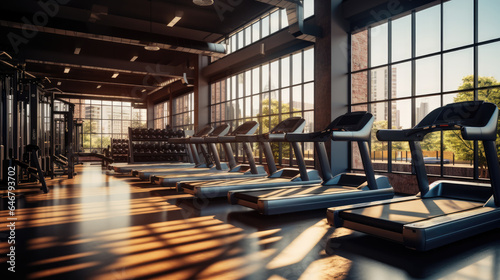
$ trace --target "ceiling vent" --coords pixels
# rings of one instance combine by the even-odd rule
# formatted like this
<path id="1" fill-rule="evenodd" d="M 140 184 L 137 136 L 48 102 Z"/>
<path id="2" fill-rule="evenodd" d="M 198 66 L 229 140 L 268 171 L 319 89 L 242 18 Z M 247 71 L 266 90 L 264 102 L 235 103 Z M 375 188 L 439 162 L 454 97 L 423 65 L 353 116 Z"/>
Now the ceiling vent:
<path id="1" fill-rule="evenodd" d="M 199 6 L 208 6 L 213 5 L 214 1 L 212 0 L 193 0 L 193 3 Z"/>

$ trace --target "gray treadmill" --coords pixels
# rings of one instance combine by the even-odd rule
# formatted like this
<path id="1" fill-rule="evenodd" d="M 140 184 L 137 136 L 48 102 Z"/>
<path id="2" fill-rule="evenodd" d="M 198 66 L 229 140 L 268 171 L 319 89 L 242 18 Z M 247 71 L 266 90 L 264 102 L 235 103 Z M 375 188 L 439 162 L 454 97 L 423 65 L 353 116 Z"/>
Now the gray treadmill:
<path id="1" fill-rule="evenodd" d="M 136 170 L 132 171 L 142 180 L 149 180 L 154 176 L 174 174 L 199 173 L 203 172 L 226 171 L 230 168 L 228 164 L 229 163 L 221 162 L 215 143 L 208 143 L 205 139 L 213 137 L 224 136 L 229 132 L 230 128 L 229 124 L 222 124 L 214 128 L 212 132 L 205 136 L 199 137 L 193 137 L 181 141 L 186 141 L 193 146 L 196 145 L 200 147 L 206 163 L 207 162 L 213 163 L 208 165 L 197 165 L 193 167 L 171 167 L 151 169 Z"/>
<path id="2" fill-rule="evenodd" d="M 402 130 L 381 130 L 376 134 L 380 141 L 409 141 L 412 159 L 420 193 L 416 196 L 397 198 L 388 200 L 327 209 L 327 220 L 332 226 L 349 228 L 400 243 L 414 250 L 425 251 L 496 228 L 500 227 L 500 169 L 496 146 L 498 111 L 497 105 L 481 101 L 471 101 L 451 104 L 433 110 L 415 128 Z M 490 184 L 453 181 L 437 181 L 429 186 L 420 143 L 429 132 L 447 130 L 459 130 L 463 139 L 482 141 L 490 175 Z"/>
<path id="3" fill-rule="evenodd" d="M 210 172 L 194 173 L 184 173 L 182 172 L 170 173 L 160 176 L 155 174 L 151 179 L 152 183 L 157 181 L 161 186 L 168 187 L 175 187 L 177 182 L 184 180 L 193 181 L 197 181 L 211 179 L 231 179 L 240 178 L 263 177 L 267 176 L 264 166 L 256 166 L 252 150 L 248 142 L 243 142 L 243 147 L 248 160 L 249 164 L 236 164 L 233 151 L 229 142 L 234 142 L 236 137 L 244 135 L 249 136 L 254 134 L 258 127 L 258 123 L 255 121 L 248 121 L 237 127 L 229 136 L 207 137 L 198 139 L 191 139 L 197 141 L 202 141 L 209 144 L 215 148 L 215 143 L 222 143 L 230 167 L 229 171 L 220 171 L 218 170 Z M 218 156 L 215 149 L 214 156 Z"/>
<path id="4" fill-rule="evenodd" d="M 258 210 L 260 214 L 270 215 L 303 211 L 317 209 L 325 209 L 332 206 L 349 204 L 393 198 L 394 192 L 386 176 L 375 175 L 369 154 L 368 142 L 371 136 L 371 131 L 374 118 L 372 114 L 365 112 L 351 112 L 343 115 L 335 119 L 327 128 L 320 132 L 286 134 L 286 140 L 297 142 L 314 142 L 316 153 L 321 167 L 323 180 L 323 184 L 288 187 L 270 188 L 264 184 L 263 189 L 249 190 L 237 190 L 228 192 L 228 199 L 231 204 L 238 204 Z M 331 140 L 338 141 L 357 141 L 361 156 L 365 174 L 343 173 L 333 176 L 329 163 L 324 142 Z"/>
<path id="5" fill-rule="evenodd" d="M 236 141 L 259 142 L 265 155 L 270 176 L 262 178 L 248 178 L 225 180 L 196 181 L 192 182 L 184 180 L 177 184 L 177 191 L 184 192 L 200 197 L 205 197 L 209 198 L 218 197 L 225 197 L 230 190 L 244 190 L 259 188 L 263 186 L 277 187 L 281 186 L 300 185 L 307 183 L 316 184 L 321 182 L 321 178 L 317 170 L 311 169 L 307 169 L 305 163 L 299 142 L 291 142 L 297 162 L 299 168 L 284 168 L 277 170 L 270 144 L 270 142 L 286 142 L 286 134 L 302 132 L 305 125 L 305 119 L 298 117 L 291 117 L 281 122 L 268 133 L 260 135 L 248 136 L 237 136 Z"/>
<path id="6" fill-rule="evenodd" d="M 170 138 L 168 142 L 179 144 L 184 144 L 188 145 L 188 149 L 191 162 L 189 163 L 171 163 L 165 162 L 137 163 L 133 164 L 127 163 L 119 163 L 111 164 L 108 168 L 118 173 L 127 174 L 132 172 L 137 169 L 149 169 L 171 167 L 187 167 L 202 166 L 207 163 L 201 163 L 195 144 L 190 144 L 189 141 L 190 137 L 184 137 L 182 138 Z M 199 137 L 206 136 L 214 130 L 210 125 L 207 125 L 197 131 L 192 137 Z"/>

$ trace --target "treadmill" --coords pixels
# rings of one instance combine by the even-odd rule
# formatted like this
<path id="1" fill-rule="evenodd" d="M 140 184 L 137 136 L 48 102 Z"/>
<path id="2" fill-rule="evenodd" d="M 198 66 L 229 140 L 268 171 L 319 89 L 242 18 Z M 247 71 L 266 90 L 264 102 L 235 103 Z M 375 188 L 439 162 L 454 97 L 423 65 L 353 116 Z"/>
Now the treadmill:
<path id="1" fill-rule="evenodd" d="M 260 135 L 248 136 L 237 136 L 236 141 L 259 142 L 265 155 L 270 176 L 262 178 L 246 178 L 226 180 L 220 180 L 198 181 L 191 182 L 187 180 L 183 180 L 176 185 L 179 192 L 184 192 L 203 198 L 225 197 L 230 190 L 244 190 L 259 188 L 263 186 L 274 187 L 296 185 L 302 185 L 306 183 L 317 184 L 321 182 L 321 178 L 317 170 L 311 169 L 307 169 L 305 163 L 299 142 L 291 142 L 297 162 L 299 168 L 284 168 L 277 170 L 270 144 L 270 142 L 286 142 L 285 137 L 287 133 L 297 133 L 303 131 L 305 124 L 305 119 L 298 117 L 291 117 L 281 122 L 268 133 Z"/>
<path id="2" fill-rule="evenodd" d="M 387 199 L 394 197 L 394 192 L 386 176 L 375 175 L 369 154 L 368 142 L 371 136 L 371 131 L 374 118 L 372 114 L 365 112 L 351 112 L 343 115 L 335 119 L 327 128 L 320 132 L 286 134 L 286 140 L 297 142 L 314 142 L 316 152 L 321 168 L 323 180 L 322 184 L 293 187 L 288 186 L 276 188 L 269 188 L 265 185 L 263 189 L 229 191 L 228 197 L 230 204 L 238 204 L 258 210 L 260 214 L 270 215 L 326 208 L 337 205 L 342 205 Z M 333 176 L 329 163 L 324 142 L 330 140 L 339 141 L 357 141 L 366 175 L 351 173 L 343 173 Z"/>
<path id="3" fill-rule="evenodd" d="M 402 130 L 379 130 L 376 137 L 382 141 L 408 141 L 410 145 L 412 160 L 420 192 L 417 196 L 405 197 L 328 209 L 327 214 L 328 221 L 332 226 L 349 228 L 400 243 L 409 248 L 419 251 L 425 251 L 496 228 L 500 226 L 500 169 L 496 146 L 498 111 L 497 105 L 481 101 L 471 101 L 451 104 L 433 110 L 415 128 Z M 490 184 L 452 181 L 437 181 L 429 186 L 420 143 L 427 133 L 445 130 L 460 130 L 463 140 L 482 140 L 490 175 Z"/>
<path id="4" fill-rule="evenodd" d="M 115 163 L 108 166 L 108 169 L 112 170 L 118 173 L 127 174 L 131 172 L 136 169 L 149 169 L 169 167 L 184 167 L 182 166 L 189 167 L 200 166 L 205 163 L 203 163 L 200 161 L 196 147 L 194 144 L 189 144 L 190 137 L 185 137 L 181 138 L 170 138 L 167 142 L 175 143 L 184 144 L 188 145 L 190 158 L 194 162 L 188 163 L 174 163 L 156 162 L 135 164 L 125 163 Z M 206 125 L 191 137 L 200 137 L 205 136 L 213 131 L 213 129 L 210 125 Z"/>
<path id="5" fill-rule="evenodd" d="M 192 141 L 202 141 L 214 147 L 215 150 L 214 155 L 217 161 L 218 155 L 215 148 L 215 143 L 222 143 L 230 167 L 230 171 L 212 170 L 211 172 L 193 173 L 187 173 L 181 172 L 171 173 L 161 176 L 155 174 L 151 179 L 152 182 L 158 181 L 161 186 L 168 187 L 175 187 L 177 182 L 185 180 L 192 181 L 197 181 L 211 179 L 231 179 L 238 178 L 261 177 L 268 176 L 263 166 L 257 166 L 255 162 L 252 150 L 248 142 L 243 142 L 243 147 L 248 160 L 249 164 L 236 164 L 233 151 L 229 142 L 234 142 L 237 136 L 246 135 L 250 136 L 254 134 L 258 127 L 258 123 L 255 121 L 247 121 L 235 129 L 229 136 L 207 137 L 196 139 L 192 139 Z"/>
<path id="6" fill-rule="evenodd" d="M 193 146 L 196 145 L 200 147 L 206 163 L 213 163 L 208 165 L 205 164 L 192 167 L 169 167 L 150 169 L 145 168 L 142 170 L 137 170 L 131 171 L 142 180 L 149 180 L 153 176 L 186 173 L 198 173 L 202 172 L 225 171 L 229 170 L 228 163 L 223 162 L 221 163 L 215 143 L 208 143 L 204 140 L 208 137 L 217 137 L 226 135 L 230 129 L 230 125 L 226 124 L 222 124 L 214 128 L 212 132 L 205 136 L 199 137 L 192 137 L 182 141 L 186 141 Z"/>

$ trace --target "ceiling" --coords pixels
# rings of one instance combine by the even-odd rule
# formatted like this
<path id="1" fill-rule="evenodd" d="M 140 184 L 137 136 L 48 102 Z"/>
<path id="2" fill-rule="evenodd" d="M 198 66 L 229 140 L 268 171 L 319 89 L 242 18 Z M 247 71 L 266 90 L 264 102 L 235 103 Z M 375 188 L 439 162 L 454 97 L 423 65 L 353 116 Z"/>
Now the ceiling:
<path id="1" fill-rule="evenodd" d="M 22 0 L 20 1 L 4 1 L 0 9 L 0 52 L 5 51 L 15 59 L 11 63 L 25 63 L 25 70 L 40 78 L 47 77 L 43 84 L 47 89 L 56 87 L 66 94 L 75 97 L 96 97 L 121 100 L 132 99 L 136 101 L 142 100 L 151 93 L 164 90 L 166 85 L 181 78 L 185 72 L 188 78 L 193 78 L 197 67 L 198 55 L 224 56 L 224 46 L 215 43 L 246 23 L 274 7 L 259 1 L 244 1 L 216 0 L 214 5 L 205 7 L 197 6 L 190 0 L 144 0 L 130 1 L 108 0 L 91 1 L 75 0 Z M 143 46 L 153 44 L 160 47 L 160 51 L 146 51 Z M 174 27 L 166 26 L 176 16 L 182 17 Z M 136 56 L 135 62 L 130 60 Z M 118 77 L 111 77 L 117 73 Z"/>

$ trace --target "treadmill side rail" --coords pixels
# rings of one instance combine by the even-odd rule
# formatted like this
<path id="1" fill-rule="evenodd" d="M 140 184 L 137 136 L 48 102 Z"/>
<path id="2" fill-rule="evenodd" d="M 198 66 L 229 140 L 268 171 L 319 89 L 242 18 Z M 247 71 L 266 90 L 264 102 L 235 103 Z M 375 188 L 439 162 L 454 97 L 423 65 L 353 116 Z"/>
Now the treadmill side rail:
<path id="1" fill-rule="evenodd" d="M 491 207 L 481 207 L 478 208 L 434 218 L 410 224 L 406 224 L 403 228 L 403 244 L 407 247 L 419 251 L 426 251 L 435 248 L 466 238 L 480 233 L 485 231 L 494 229 L 500 226 L 500 209 Z"/>

